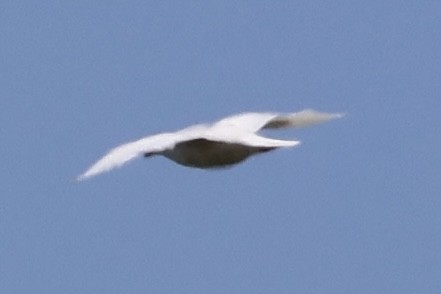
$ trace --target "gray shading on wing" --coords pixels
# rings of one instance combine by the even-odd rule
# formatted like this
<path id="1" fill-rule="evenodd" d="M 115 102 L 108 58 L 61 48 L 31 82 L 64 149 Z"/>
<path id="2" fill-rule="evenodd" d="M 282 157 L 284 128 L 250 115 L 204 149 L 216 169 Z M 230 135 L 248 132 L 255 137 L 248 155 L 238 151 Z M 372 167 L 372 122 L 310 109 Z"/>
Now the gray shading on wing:
<path id="1" fill-rule="evenodd" d="M 262 129 L 293 128 L 304 127 L 328 121 L 333 119 L 340 118 L 344 115 L 340 113 L 328 113 L 316 111 L 311 109 L 307 109 L 296 113 L 286 114 L 279 114 L 275 116 L 266 122 L 262 127 Z"/>
<path id="2" fill-rule="evenodd" d="M 344 116 L 340 113 L 330 113 L 322 112 L 310 109 L 307 109 L 302 111 L 293 113 L 272 113 L 274 112 L 260 113 L 254 112 L 248 113 L 244 113 L 224 118 L 213 125 L 213 129 L 222 129 L 224 128 L 230 130 L 234 128 L 237 131 L 244 131 L 254 133 L 262 129 L 294 128 L 310 126 Z"/>

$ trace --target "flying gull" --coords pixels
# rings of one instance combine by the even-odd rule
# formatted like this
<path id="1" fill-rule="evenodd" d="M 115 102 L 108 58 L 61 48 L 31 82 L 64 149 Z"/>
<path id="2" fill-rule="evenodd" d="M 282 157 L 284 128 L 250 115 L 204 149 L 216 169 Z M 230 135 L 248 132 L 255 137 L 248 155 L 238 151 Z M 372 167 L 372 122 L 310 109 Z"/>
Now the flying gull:
<path id="1" fill-rule="evenodd" d="M 213 123 L 196 125 L 174 132 L 163 133 L 147 137 L 121 145 L 113 149 L 76 179 L 84 180 L 99 174 L 121 166 L 129 161 L 138 157 L 149 157 L 157 155 L 161 155 L 183 166 L 206 169 L 227 167 L 241 162 L 251 156 L 280 148 L 295 147 L 301 141 L 270 139 L 257 134 L 259 130 L 268 129 L 294 128 L 308 126 L 342 117 L 341 113 L 327 113 L 309 109 L 294 113 L 244 113 L 227 117 Z"/>

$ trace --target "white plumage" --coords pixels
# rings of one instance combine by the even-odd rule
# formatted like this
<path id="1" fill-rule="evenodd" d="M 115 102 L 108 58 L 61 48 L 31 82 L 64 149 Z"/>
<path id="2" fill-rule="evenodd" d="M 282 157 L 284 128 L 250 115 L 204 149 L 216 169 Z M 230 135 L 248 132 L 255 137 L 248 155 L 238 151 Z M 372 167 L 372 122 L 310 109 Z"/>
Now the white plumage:
<path id="1" fill-rule="evenodd" d="M 240 162 L 253 155 L 284 147 L 292 147 L 298 145 L 300 141 L 270 139 L 256 134 L 258 130 L 308 126 L 341 117 L 341 114 L 319 112 L 314 110 L 304 110 L 299 112 L 286 114 L 276 113 L 245 113 L 227 117 L 211 124 L 204 124 L 192 126 L 173 133 L 164 133 L 151 136 L 116 147 L 93 165 L 85 172 L 76 179 L 83 180 L 121 166 L 134 158 L 143 156 L 162 155 L 184 166 L 203 168 L 217 168 L 229 166 Z"/>

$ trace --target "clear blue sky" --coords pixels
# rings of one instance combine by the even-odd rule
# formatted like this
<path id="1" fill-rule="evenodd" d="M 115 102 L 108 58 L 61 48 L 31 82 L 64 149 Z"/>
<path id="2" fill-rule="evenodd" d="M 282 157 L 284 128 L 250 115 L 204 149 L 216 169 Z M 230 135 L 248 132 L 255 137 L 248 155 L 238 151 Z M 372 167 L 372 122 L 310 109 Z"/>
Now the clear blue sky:
<path id="1" fill-rule="evenodd" d="M 0 147 L 2 162 L 0 170 L 0 293 L 404 293 L 439 293 L 441 284 L 441 1 L 13 1 L 5 0 L 0 6 Z M 305 108 L 348 113 L 344 119 L 301 130 L 278 131 L 268 136 L 303 140 L 301 147 L 256 157 L 232 169 L 214 172 L 188 169 L 161 158 L 137 161 L 117 170 L 78 184 L 74 178 L 111 148 L 123 142 L 244 111 L 297 111 Z"/>

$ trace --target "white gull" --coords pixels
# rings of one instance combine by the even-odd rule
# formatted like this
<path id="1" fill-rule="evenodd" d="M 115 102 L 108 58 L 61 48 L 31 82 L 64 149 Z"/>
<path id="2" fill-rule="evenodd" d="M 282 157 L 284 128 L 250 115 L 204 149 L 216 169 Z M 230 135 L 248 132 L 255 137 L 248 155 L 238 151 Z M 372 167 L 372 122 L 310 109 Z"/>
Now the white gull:
<path id="1" fill-rule="evenodd" d="M 216 168 L 227 167 L 238 163 L 253 155 L 281 148 L 297 146 L 301 141 L 271 139 L 258 135 L 257 132 L 263 129 L 275 129 L 293 127 L 293 128 L 307 126 L 342 117 L 340 113 L 327 113 L 309 109 L 294 113 L 244 113 L 227 117 L 211 124 L 201 124 L 186 128 L 175 132 L 163 133 L 147 137 L 121 145 L 113 149 L 76 179 L 83 180 L 118 167 L 137 157 L 149 157 L 155 155 L 161 155 L 181 165 L 198 168 Z"/>

